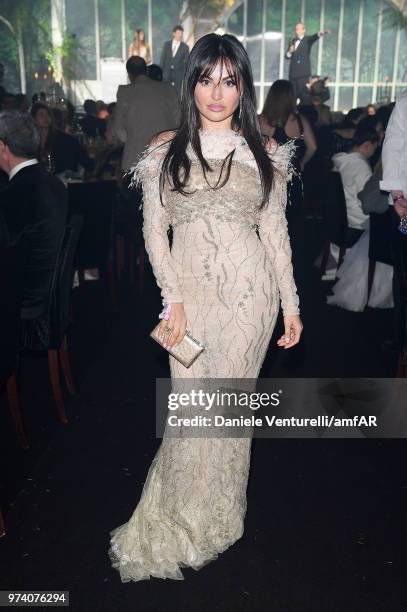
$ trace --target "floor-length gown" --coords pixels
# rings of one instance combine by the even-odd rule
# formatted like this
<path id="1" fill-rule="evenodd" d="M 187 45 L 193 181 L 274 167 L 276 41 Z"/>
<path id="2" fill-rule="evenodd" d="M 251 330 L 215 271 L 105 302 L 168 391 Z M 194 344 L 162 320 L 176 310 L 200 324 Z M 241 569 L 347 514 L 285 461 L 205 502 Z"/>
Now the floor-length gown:
<path id="1" fill-rule="evenodd" d="M 214 170 L 206 174 L 209 184 L 216 185 L 224 156 L 235 149 L 228 183 L 219 189 L 211 189 L 205 180 L 200 163 L 189 144 L 187 152 L 192 162 L 187 197 L 164 187 L 164 208 L 159 199 L 159 175 L 163 157 L 168 145 L 150 146 L 135 167 L 135 180 L 142 183 L 144 192 L 143 212 L 145 245 L 164 302 L 183 302 L 189 331 L 207 347 L 188 370 L 170 355 L 171 379 L 257 378 L 269 344 L 281 302 L 283 314 L 299 314 L 299 301 L 293 277 L 290 245 L 285 214 L 287 188 L 293 147 L 288 143 L 269 152 L 275 168 L 275 178 L 268 205 L 262 211 L 258 210 L 262 196 L 259 172 L 252 153 L 245 139 L 235 131 L 200 129 L 202 153 Z M 251 438 L 172 438 L 165 435 L 150 467 L 139 503 L 129 521 L 112 531 L 109 555 L 123 582 L 147 579 L 152 577 L 184 579 L 180 567 L 200 568 L 223 552 L 242 536 L 246 511 L 246 492 L 250 461 Z M 167 231 L 171 223 L 173 230 L 173 244 L 170 252 Z"/>

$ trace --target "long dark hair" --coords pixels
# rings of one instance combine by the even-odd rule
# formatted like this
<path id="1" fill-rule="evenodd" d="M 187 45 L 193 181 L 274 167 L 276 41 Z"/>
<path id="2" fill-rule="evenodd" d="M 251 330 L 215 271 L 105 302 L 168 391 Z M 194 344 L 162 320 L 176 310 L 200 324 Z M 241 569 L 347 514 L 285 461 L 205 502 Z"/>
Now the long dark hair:
<path id="1" fill-rule="evenodd" d="M 264 140 L 261 134 L 256 111 L 256 98 L 250 62 L 246 51 L 236 37 L 228 34 L 220 35 L 213 33 L 201 37 L 193 47 L 187 63 L 181 91 L 181 113 L 180 124 L 164 158 L 160 178 L 160 196 L 161 202 L 165 178 L 171 178 L 172 190 L 188 196 L 185 189 L 190 173 L 191 163 L 186 151 L 189 142 L 201 164 L 206 181 L 206 172 L 213 170 L 202 154 L 199 133 L 201 126 L 200 114 L 195 103 L 194 92 L 198 80 L 209 77 L 220 61 L 222 73 L 227 68 L 241 95 L 241 102 L 232 115 L 232 129 L 239 129 L 253 154 L 259 170 L 263 194 L 261 209 L 268 200 L 273 182 L 273 168 L 265 148 Z M 220 173 L 222 177 L 225 164 L 228 160 L 226 177 L 220 184 L 220 177 L 213 189 L 222 188 L 229 179 L 231 166 L 235 149 L 224 158 Z M 179 177 L 182 169 L 182 178 Z"/>
<path id="2" fill-rule="evenodd" d="M 45 157 L 50 152 L 52 148 L 56 130 L 55 117 L 50 107 L 46 103 L 40 102 L 35 102 L 31 108 L 31 115 L 35 122 L 37 114 L 41 110 L 45 110 L 48 114 L 51 120 L 51 123 L 47 137 L 45 142 L 41 144 L 39 153 L 41 157 Z"/>
<path id="3" fill-rule="evenodd" d="M 293 86 L 290 81 L 281 79 L 274 82 L 268 91 L 261 115 L 271 127 L 284 127 L 291 115 L 296 113 L 296 101 Z"/>

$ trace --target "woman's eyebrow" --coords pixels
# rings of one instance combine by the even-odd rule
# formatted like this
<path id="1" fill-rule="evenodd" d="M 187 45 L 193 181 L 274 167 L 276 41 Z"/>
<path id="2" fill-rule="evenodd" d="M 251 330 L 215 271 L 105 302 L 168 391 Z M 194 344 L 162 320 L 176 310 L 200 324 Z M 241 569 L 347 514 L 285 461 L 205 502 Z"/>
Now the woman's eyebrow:
<path id="1" fill-rule="evenodd" d="M 227 76 L 222 78 L 222 81 L 231 80 L 235 80 L 233 75 L 227 75 Z M 215 80 L 210 76 L 204 76 L 206 77 L 201 77 L 201 79 Z"/>

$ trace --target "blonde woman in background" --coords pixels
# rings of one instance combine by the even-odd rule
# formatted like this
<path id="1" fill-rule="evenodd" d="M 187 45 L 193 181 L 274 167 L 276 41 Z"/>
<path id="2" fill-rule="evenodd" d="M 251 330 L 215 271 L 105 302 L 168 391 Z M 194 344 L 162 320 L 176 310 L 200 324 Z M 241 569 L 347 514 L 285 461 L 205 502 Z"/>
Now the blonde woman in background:
<path id="1" fill-rule="evenodd" d="M 136 29 L 134 33 L 134 38 L 132 42 L 129 46 L 128 53 L 128 58 L 133 56 L 137 56 L 142 57 L 145 61 L 147 65 L 151 64 L 152 62 L 150 45 L 145 41 L 145 34 L 143 29 Z"/>

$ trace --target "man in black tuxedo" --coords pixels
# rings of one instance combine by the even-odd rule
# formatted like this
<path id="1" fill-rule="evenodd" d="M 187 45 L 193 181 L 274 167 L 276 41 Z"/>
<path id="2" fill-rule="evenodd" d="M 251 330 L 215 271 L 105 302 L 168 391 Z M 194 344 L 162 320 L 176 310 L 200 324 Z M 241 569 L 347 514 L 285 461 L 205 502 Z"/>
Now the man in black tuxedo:
<path id="1" fill-rule="evenodd" d="M 183 32 L 183 28 L 180 24 L 176 26 L 174 26 L 172 35 L 173 37 L 171 41 L 166 41 L 164 44 L 161 55 L 160 63 L 163 73 L 163 81 L 169 82 L 174 86 L 178 96 L 181 94 L 181 87 L 186 65 L 189 55 L 189 48 L 187 44 L 182 41 Z"/>
<path id="2" fill-rule="evenodd" d="M 50 289 L 56 260 L 65 230 L 68 208 L 66 188 L 58 178 L 45 172 L 36 158 L 40 142 L 39 133 L 31 116 L 17 111 L 5 111 L 0 113 L 0 167 L 8 176 L 8 185 L 1 191 L 0 214 L 0 249 L 16 243 L 21 246 L 24 259 L 24 274 L 21 319 L 34 319 L 46 314 Z"/>
<path id="3" fill-rule="evenodd" d="M 299 98 L 305 84 L 306 85 L 311 75 L 311 60 L 310 55 L 312 45 L 322 36 L 330 32 L 327 30 L 320 31 L 311 36 L 305 35 L 305 27 L 303 23 L 298 23 L 295 27 L 295 32 L 296 36 L 291 40 L 287 51 L 285 57 L 290 60 L 289 75 L 289 79 L 293 86 L 295 98 Z"/>

